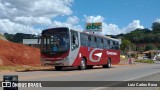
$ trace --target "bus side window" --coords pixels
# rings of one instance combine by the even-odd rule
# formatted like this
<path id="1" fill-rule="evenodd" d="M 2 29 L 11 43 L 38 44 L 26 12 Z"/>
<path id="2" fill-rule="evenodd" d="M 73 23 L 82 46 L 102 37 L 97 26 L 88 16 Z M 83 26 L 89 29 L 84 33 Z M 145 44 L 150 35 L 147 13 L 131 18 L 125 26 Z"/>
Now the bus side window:
<path id="1" fill-rule="evenodd" d="M 88 45 L 90 48 L 91 44 L 91 36 L 88 35 Z"/>
<path id="2" fill-rule="evenodd" d="M 115 42 L 115 49 L 118 50 L 119 50 L 119 42 Z"/>
<path id="3" fill-rule="evenodd" d="M 71 31 L 71 43 L 72 41 L 71 46 L 72 51 L 73 50 L 77 48 L 78 48 L 79 44 L 78 39 L 78 32 L 74 31 Z"/>
<path id="4" fill-rule="evenodd" d="M 103 43 L 104 48 L 103 46 L 104 49 L 109 49 L 107 48 L 108 46 L 107 39 L 103 39 L 104 45 Z"/>
<path id="5" fill-rule="evenodd" d="M 101 37 L 101 45 L 100 43 L 101 46 L 99 47 L 103 48 L 104 47 L 103 44 L 103 39 Z"/>
<path id="6" fill-rule="evenodd" d="M 114 41 L 110 40 L 110 49 L 114 49 Z"/>
<path id="7" fill-rule="evenodd" d="M 74 34 L 73 36 L 72 34 L 72 43 L 75 44 L 76 39 Z"/>
<path id="8" fill-rule="evenodd" d="M 97 44 L 97 37 L 94 37 L 94 39 L 95 43 L 94 41 L 94 47 L 98 47 Z"/>
<path id="9" fill-rule="evenodd" d="M 91 36 L 90 46 L 93 47 L 97 47 L 97 42 L 96 44 L 97 40 L 95 36 Z"/>
<path id="10" fill-rule="evenodd" d="M 81 45 L 84 46 L 85 46 L 84 38 L 84 34 L 81 33 L 80 36 Z"/>
<path id="11" fill-rule="evenodd" d="M 103 48 L 103 39 L 101 38 L 97 38 L 97 47 L 99 48 Z"/>
<path id="12" fill-rule="evenodd" d="M 81 40 L 80 38 L 81 42 L 81 45 L 84 46 L 88 46 L 89 42 L 88 40 L 88 36 L 85 34 L 81 34 Z"/>
<path id="13" fill-rule="evenodd" d="M 107 49 L 111 49 L 111 40 L 107 39 Z"/>

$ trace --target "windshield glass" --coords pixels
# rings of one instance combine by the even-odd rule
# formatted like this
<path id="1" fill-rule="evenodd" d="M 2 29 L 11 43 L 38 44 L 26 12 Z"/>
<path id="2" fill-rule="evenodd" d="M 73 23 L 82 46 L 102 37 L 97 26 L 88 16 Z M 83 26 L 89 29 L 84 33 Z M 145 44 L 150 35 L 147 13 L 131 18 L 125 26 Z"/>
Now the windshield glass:
<path id="1" fill-rule="evenodd" d="M 42 52 L 61 52 L 68 51 L 69 49 L 69 32 L 68 34 L 69 30 L 66 28 L 53 28 L 55 29 L 44 30 L 42 33 L 42 43 L 41 41 L 42 48 Z"/>

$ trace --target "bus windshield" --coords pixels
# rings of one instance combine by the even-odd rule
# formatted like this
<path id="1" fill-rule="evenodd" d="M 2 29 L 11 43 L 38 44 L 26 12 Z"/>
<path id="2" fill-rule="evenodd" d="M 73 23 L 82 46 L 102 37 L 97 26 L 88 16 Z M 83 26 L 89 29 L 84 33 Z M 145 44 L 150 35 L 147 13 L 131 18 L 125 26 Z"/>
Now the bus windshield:
<path id="1" fill-rule="evenodd" d="M 41 46 L 41 51 L 45 53 L 60 52 L 65 52 L 69 50 L 69 32 L 68 28 L 53 28 L 55 29 L 50 29 L 44 30 L 42 31 Z"/>

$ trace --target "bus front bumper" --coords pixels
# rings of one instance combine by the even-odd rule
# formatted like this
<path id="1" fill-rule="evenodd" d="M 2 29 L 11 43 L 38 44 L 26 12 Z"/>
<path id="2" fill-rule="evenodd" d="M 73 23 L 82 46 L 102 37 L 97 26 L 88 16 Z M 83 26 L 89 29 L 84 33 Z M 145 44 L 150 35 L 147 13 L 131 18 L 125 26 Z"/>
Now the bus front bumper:
<path id="1" fill-rule="evenodd" d="M 46 60 L 42 58 L 41 59 L 41 65 L 44 66 L 52 65 L 53 66 L 69 66 L 68 62 L 65 60 L 52 61 L 50 60 L 51 61 L 47 60 Z"/>

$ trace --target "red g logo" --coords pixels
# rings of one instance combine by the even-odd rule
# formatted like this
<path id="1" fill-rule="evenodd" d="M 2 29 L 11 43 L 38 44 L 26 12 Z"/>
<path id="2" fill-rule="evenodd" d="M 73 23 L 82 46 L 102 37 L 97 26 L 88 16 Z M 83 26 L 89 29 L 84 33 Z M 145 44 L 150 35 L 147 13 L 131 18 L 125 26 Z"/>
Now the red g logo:
<path id="1" fill-rule="evenodd" d="M 96 49 L 93 49 L 90 53 L 89 57 L 90 61 L 95 62 L 99 62 L 102 55 L 102 49 L 94 48 Z M 93 59 L 93 55 L 97 56 L 99 58 L 97 59 Z M 96 53 L 95 54 L 95 52 L 96 52 Z"/>

